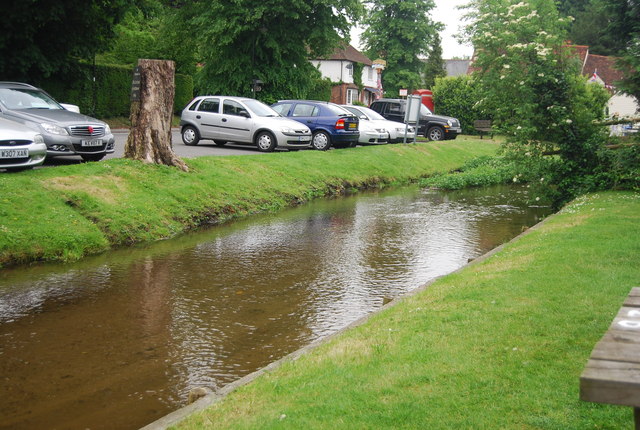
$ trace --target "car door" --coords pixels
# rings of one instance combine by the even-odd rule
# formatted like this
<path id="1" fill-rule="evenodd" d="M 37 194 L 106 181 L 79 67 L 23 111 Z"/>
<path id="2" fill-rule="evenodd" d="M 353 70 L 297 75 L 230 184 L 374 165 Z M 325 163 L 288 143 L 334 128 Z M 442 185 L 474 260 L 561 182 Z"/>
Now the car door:
<path id="1" fill-rule="evenodd" d="M 235 100 L 227 99 L 223 99 L 222 107 L 221 122 L 219 130 L 221 140 L 235 142 L 252 143 L 253 121 L 250 116 L 249 111 L 242 104 Z"/>
<path id="2" fill-rule="evenodd" d="M 198 106 L 195 113 L 195 121 L 197 124 L 202 139 L 217 139 L 220 137 L 219 132 L 219 126 L 221 122 L 221 117 L 219 112 L 220 104 L 220 99 L 212 97 L 203 99 Z"/>
<path id="3" fill-rule="evenodd" d="M 312 104 L 304 103 L 298 103 L 292 108 L 294 109 L 290 112 L 291 118 L 307 126 L 314 132 L 317 125 L 319 111 L 318 107 Z"/>

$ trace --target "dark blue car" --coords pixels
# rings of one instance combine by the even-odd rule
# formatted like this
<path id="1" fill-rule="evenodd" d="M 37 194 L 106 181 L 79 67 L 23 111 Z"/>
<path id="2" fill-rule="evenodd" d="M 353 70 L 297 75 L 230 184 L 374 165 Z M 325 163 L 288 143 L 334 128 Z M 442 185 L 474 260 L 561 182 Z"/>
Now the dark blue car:
<path id="1" fill-rule="evenodd" d="M 356 146 L 359 136 L 359 118 L 336 104 L 328 102 L 301 100 L 283 100 L 272 105 L 273 109 L 281 115 L 296 120 L 309 127 L 312 133 L 311 147 L 318 150 L 327 150 L 331 145 L 337 148 L 352 147 Z"/>

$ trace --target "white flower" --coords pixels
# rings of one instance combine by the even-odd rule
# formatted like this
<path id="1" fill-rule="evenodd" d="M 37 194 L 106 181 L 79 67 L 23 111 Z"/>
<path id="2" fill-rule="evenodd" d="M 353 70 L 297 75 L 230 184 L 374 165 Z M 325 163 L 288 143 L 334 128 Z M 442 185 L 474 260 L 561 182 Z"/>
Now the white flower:
<path id="1" fill-rule="evenodd" d="M 539 78 L 540 77 L 544 77 L 545 76 L 544 73 L 538 73 Z"/>
<path id="2" fill-rule="evenodd" d="M 572 122 L 572 120 L 571 119 L 567 119 L 564 121 L 568 124 L 571 124 Z"/>
<path id="3" fill-rule="evenodd" d="M 509 64 L 505 64 L 504 66 L 503 64 L 503 68 L 508 69 L 510 68 L 510 65 Z"/>

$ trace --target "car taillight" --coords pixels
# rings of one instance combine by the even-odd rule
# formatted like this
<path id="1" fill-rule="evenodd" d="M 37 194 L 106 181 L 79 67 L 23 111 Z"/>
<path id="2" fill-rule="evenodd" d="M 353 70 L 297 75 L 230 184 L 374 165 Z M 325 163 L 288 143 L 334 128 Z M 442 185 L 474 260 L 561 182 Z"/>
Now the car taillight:
<path id="1" fill-rule="evenodd" d="M 340 119 L 336 122 L 335 127 L 338 130 L 344 130 L 345 128 L 345 121 L 344 119 Z"/>

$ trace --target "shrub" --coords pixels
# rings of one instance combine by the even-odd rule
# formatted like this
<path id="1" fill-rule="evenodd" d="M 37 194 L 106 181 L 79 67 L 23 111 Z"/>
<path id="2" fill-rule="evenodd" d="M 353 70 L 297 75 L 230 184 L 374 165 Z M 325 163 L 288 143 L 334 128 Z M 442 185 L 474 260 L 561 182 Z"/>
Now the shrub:
<path id="1" fill-rule="evenodd" d="M 479 91 L 476 83 L 469 75 L 455 77 L 437 78 L 433 91 L 434 104 L 436 113 L 455 117 L 460 120 L 463 131 L 467 134 L 478 134 L 473 127 L 474 120 L 481 119 L 492 119 L 490 115 L 482 112 L 476 105 L 479 99 Z"/>
<path id="2" fill-rule="evenodd" d="M 48 92 L 60 102 L 78 105 L 83 113 L 100 118 L 128 117 L 130 113 L 130 95 L 133 69 L 129 66 L 99 64 L 95 65 L 83 63 L 76 75 L 55 76 L 36 84 Z M 174 112 L 179 113 L 193 96 L 193 81 L 192 76 L 176 74 L 175 79 L 176 88 L 175 93 Z"/>

